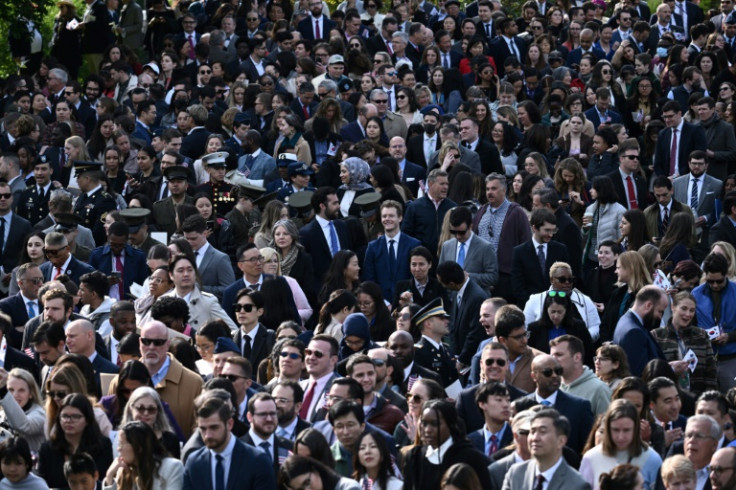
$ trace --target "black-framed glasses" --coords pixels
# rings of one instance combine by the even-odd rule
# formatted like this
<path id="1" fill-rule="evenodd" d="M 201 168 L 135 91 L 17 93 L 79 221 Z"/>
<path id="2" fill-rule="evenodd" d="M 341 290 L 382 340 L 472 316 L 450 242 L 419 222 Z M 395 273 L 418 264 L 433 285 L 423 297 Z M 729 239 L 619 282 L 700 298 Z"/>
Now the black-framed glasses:
<path id="1" fill-rule="evenodd" d="M 244 311 L 248 313 L 252 312 L 253 309 L 255 305 L 251 303 L 249 304 L 241 304 L 237 303 L 233 305 L 233 311 L 237 313 L 237 312 Z"/>
<path id="2" fill-rule="evenodd" d="M 310 356 L 310 355 L 314 355 L 317 359 L 322 359 L 325 355 L 326 354 L 320 351 L 308 349 L 305 349 L 305 355 Z"/>
<path id="3" fill-rule="evenodd" d="M 570 276 L 562 276 L 560 277 L 555 277 L 554 279 L 561 283 L 566 284 L 572 283 L 574 280 L 574 278 Z"/>
<path id="4" fill-rule="evenodd" d="M 546 368 L 539 371 L 542 374 L 546 377 L 550 377 L 554 374 L 560 377 L 563 373 L 563 368 L 559 366 L 558 367 L 552 368 Z"/>
<path id="5" fill-rule="evenodd" d="M 12 193 L 0 193 L 0 199 L 10 199 L 12 197 Z"/>
<path id="6" fill-rule="evenodd" d="M 513 340 L 519 341 L 525 338 L 527 339 L 531 336 L 529 331 L 526 331 L 522 333 L 517 335 L 511 336 L 506 337 Z"/>
<path id="7" fill-rule="evenodd" d="M 46 255 L 51 256 L 56 256 L 68 246 L 65 246 L 58 249 L 54 249 L 44 248 L 43 250 Z M 0 195 L 1 198 L 3 196 L 1 195 Z"/>
<path id="8" fill-rule="evenodd" d="M 601 362 L 610 361 L 611 359 L 607 357 L 601 356 L 594 356 L 593 360 L 595 361 L 593 362 Z"/>
<path id="9" fill-rule="evenodd" d="M 205 71 L 200 71 L 199 74 L 202 75 L 206 74 L 210 74 L 213 72 L 210 70 L 203 70 Z"/>
<path id="10" fill-rule="evenodd" d="M 145 338 L 141 337 L 140 340 L 141 343 L 146 346 L 149 346 L 153 344 L 154 346 L 159 347 L 163 346 L 169 340 L 167 339 L 157 339 Z"/>
<path id="11" fill-rule="evenodd" d="M 256 256 L 258 257 L 254 257 L 247 259 L 243 259 L 238 262 L 261 263 L 265 261 L 265 258 L 262 256 Z"/>
<path id="12" fill-rule="evenodd" d="M 500 367 L 504 367 L 505 366 L 507 362 L 505 359 L 499 358 L 488 358 L 484 360 L 484 365 L 488 367 L 492 366 L 494 363 Z"/>
<path id="13" fill-rule="evenodd" d="M 637 155 L 622 155 L 623 158 L 628 158 L 626 159 L 638 161 L 639 160 L 639 156 Z"/>
<path id="14" fill-rule="evenodd" d="M 234 374 L 220 374 L 219 377 L 222 378 L 228 379 L 229 381 L 233 383 L 237 381 L 238 379 L 242 379 L 246 377 Z"/>
<path id="15" fill-rule="evenodd" d="M 723 472 L 734 469 L 734 467 L 719 466 L 715 465 L 715 466 L 712 465 L 708 467 L 709 474 L 710 473 L 714 473 L 718 476 L 720 476 Z"/>
<path id="16" fill-rule="evenodd" d="M 450 229 L 449 232 L 452 235 L 464 235 L 466 232 L 467 234 L 468 229 L 462 230 L 454 229 Z"/>
<path id="17" fill-rule="evenodd" d="M 280 358 L 285 358 L 287 357 L 293 360 L 301 359 L 302 358 L 301 354 L 293 352 L 291 352 L 284 351 L 280 352 Z"/>
<path id="18" fill-rule="evenodd" d="M 397 95 L 396 97 L 397 99 L 401 99 L 402 100 L 407 98 L 407 96 L 405 95 Z"/>

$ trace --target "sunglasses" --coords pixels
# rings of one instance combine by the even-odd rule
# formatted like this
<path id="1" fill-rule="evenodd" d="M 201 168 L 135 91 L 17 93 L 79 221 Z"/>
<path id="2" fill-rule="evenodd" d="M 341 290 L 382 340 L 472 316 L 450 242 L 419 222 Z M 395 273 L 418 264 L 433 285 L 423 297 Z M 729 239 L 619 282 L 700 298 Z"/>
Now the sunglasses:
<path id="1" fill-rule="evenodd" d="M 548 294 L 549 297 L 558 297 L 563 298 L 567 296 L 567 293 L 564 291 L 556 291 L 552 290 L 554 291 L 549 291 Z"/>
<path id="2" fill-rule="evenodd" d="M 307 349 L 305 349 L 305 355 L 308 356 L 314 355 L 317 359 L 322 359 L 325 355 L 323 352 L 315 350 Z"/>
<path id="3" fill-rule="evenodd" d="M 611 74 L 611 71 L 609 70 L 602 70 L 601 73 L 604 74 Z"/>
<path id="4" fill-rule="evenodd" d="M 464 235 L 469 230 L 464 230 L 450 229 L 449 232 L 453 235 Z"/>
<path id="5" fill-rule="evenodd" d="M 554 374 L 560 377 L 563 373 L 563 368 L 561 367 L 556 367 L 554 368 L 546 368 L 540 371 L 538 371 L 546 377 L 550 377 Z"/>
<path id="6" fill-rule="evenodd" d="M 253 309 L 255 305 L 253 304 L 237 304 L 237 303 L 233 305 L 233 308 L 234 312 L 238 312 L 243 311 L 250 313 Z"/>
<path id="7" fill-rule="evenodd" d="M 158 408 L 155 406 L 144 406 L 141 405 L 137 406 L 132 407 L 138 412 L 142 414 L 148 413 L 149 414 L 155 414 L 158 412 Z"/>
<path id="8" fill-rule="evenodd" d="M 494 363 L 500 367 L 504 367 L 505 366 L 507 361 L 505 359 L 497 358 L 488 358 L 484 361 L 484 365 L 488 367 L 492 366 Z"/>
<path id="9" fill-rule="evenodd" d="M 726 278 L 725 277 L 719 280 L 706 280 L 706 283 L 715 285 L 722 284 L 725 282 Z"/>
<path id="10" fill-rule="evenodd" d="M 68 394 L 67 392 L 61 391 L 48 391 L 44 394 L 46 394 L 46 396 L 52 399 L 61 399 L 65 398 Z"/>
<path id="11" fill-rule="evenodd" d="M 301 359 L 302 356 L 298 353 L 282 351 L 281 353 L 280 351 L 280 357 L 285 358 L 287 357 L 293 360 Z"/>
<path id="12" fill-rule="evenodd" d="M 639 160 L 639 156 L 637 155 L 623 155 L 623 157 L 628 159 L 631 160 L 637 161 Z"/>
<path id="13" fill-rule="evenodd" d="M 385 364 L 386 366 L 386 361 L 382 359 L 373 359 L 373 362 L 374 366 L 379 367 L 383 367 Z"/>
<path id="14" fill-rule="evenodd" d="M 61 251 L 65 249 L 67 247 L 61 247 L 63 248 L 56 249 L 52 249 L 44 248 L 43 250 L 46 255 L 50 256 L 54 256 L 58 255 Z"/>
<path id="15" fill-rule="evenodd" d="M 402 99 L 402 100 L 407 98 L 408 97 L 404 95 L 400 95 L 395 97 L 398 99 Z"/>
<path id="16" fill-rule="evenodd" d="M 206 74 L 210 74 L 213 72 L 210 70 L 206 70 L 204 71 L 200 71 L 199 74 L 201 75 Z"/>
<path id="17" fill-rule="evenodd" d="M 558 282 L 565 284 L 572 283 L 574 279 L 572 278 L 574 277 L 567 276 L 564 276 L 555 278 Z"/>
<path id="18" fill-rule="evenodd" d="M 422 397 L 416 394 L 413 395 L 409 394 L 407 396 L 407 400 L 416 404 L 422 403 L 424 401 Z"/>
<path id="19" fill-rule="evenodd" d="M 157 347 L 160 347 L 164 345 L 168 340 L 169 339 L 156 339 L 144 338 L 140 338 L 140 342 L 144 345 L 146 346 L 150 346 L 152 344 Z"/>
<path id="20" fill-rule="evenodd" d="M 10 199 L 12 197 L 12 193 L 0 193 L 0 199 L 4 198 L 5 199 Z"/>
<path id="21" fill-rule="evenodd" d="M 228 380 L 233 383 L 237 381 L 238 379 L 245 378 L 244 376 L 241 376 L 233 374 L 221 374 L 220 373 L 219 378 L 229 379 Z"/>

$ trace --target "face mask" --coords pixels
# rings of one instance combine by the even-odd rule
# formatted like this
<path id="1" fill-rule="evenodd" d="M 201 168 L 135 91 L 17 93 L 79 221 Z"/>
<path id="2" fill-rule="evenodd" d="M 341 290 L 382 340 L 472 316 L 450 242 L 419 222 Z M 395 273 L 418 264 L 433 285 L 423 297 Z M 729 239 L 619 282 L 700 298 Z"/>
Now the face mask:
<path id="1" fill-rule="evenodd" d="M 656 52 L 658 57 L 662 58 L 666 58 L 668 53 L 668 49 L 664 47 L 657 47 Z"/>
<path id="2" fill-rule="evenodd" d="M 428 134 L 434 134 L 435 130 L 436 130 L 435 126 L 431 124 L 424 124 L 423 127 L 424 127 L 424 131 Z"/>

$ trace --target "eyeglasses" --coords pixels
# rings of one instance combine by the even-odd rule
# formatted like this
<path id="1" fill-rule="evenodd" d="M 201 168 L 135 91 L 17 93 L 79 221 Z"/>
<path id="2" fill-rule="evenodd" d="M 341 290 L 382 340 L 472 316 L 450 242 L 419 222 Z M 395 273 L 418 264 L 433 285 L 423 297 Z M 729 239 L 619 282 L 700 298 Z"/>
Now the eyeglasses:
<path id="1" fill-rule="evenodd" d="M 395 317 L 395 319 L 403 321 L 407 321 L 411 318 L 411 314 L 409 313 L 404 313 L 398 314 L 400 313 L 396 312 Z"/>
<path id="2" fill-rule="evenodd" d="M 44 394 L 48 397 L 52 399 L 61 399 L 65 398 L 68 394 L 67 392 L 61 391 L 48 391 Z"/>
<path id="3" fill-rule="evenodd" d="M 0 193 L 0 199 L 10 199 L 12 197 L 12 193 Z"/>
<path id="4" fill-rule="evenodd" d="M 507 336 L 508 339 L 519 341 L 525 338 L 528 339 L 530 336 L 530 332 L 526 331 L 522 333 L 517 335 L 511 336 Z"/>
<path id="5" fill-rule="evenodd" d="M 507 361 L 505 359 L 499 358 L 488 358 L 484 361 L 484 365 L 488 367 L 492 366 L 494 363 L 500 367 L 504 367 L 505 366 Z"/>
<path id="6" fill-rule="evenodd" d="M 554 374 L 560 377 L 563 373 L 563 368 L 558 366 L 559 367 L 551 368 L 546 368 L 542 370 L 538 371 L 546 377 L 550 377 Z"/>
<path id="7" fill-rule="evenodd" d="M 559 277 L 555 277 L 552 279 L 554 279 L 561 283 L 566 284 L 572 283 L 574 280 L 574 278 L 570 276 L 563 276 Z"/>
<path id="8" fill-rule="evenodd" d="M 398 99 L 401 99 L 402 100 L 407 98 L 407 96 L 403 95 L 399 95 L 395 97 Z"/>
<path id="9" fill-rule="evenodd" d="M 373 100 L 372 102 L 376 104 L 386 104 L 388 101 L 388 99 L 383 99 L 381 100 Z"/>
<path id="10" fill-rule="evenodd" d="M 609 70 L 602 70 L 601 73 L 604 74 L 611 74 L 611 71 Z"/>
<path id="11" fill-rule="evenodd" d="M 542 30 L 543 28 L 543 26 L 539 25 L 532 25 L 531 28 L 533 30 Z"/>
<path id="12" fill-rule="evenodd" d="M 549 297 L 558 297 L 563 298 L 567 296 L 567 293 L 564 291 L 556 291 L 552 290 L 554 291 L 549 291 L 548 294 Z"/>
<path id="13" fill-rule="evenodd" d="M 424 400 L 420 395 L 416 394 L 408 394 L 407 397 L 407 401 L 409 401 L 415 403 L 415 404 L 422 403 Z"/>
<path id="14" fill-rule="evenodd" d="M 265 258 L 262 256 L 256 256 L 258 257 L 254 257 L 247 259 L 243 259 L 238 262 L 241 262 L 260 263 L 265 261 Z"/>
<path id="15" fill-rule="evenodd" d="M 326 354 L 320 351 L 308 349 L 305 349 L 305 355 L 308 356 L 314 355 L 317 359 L 322 359 L 325 355 Z"/>
<path id="16" fill-rule="evenodd" d="M 719 280 L 715 279 L 706 280 L 706 284 L 707 283 L 710 285 L 716 285 L 723 284 L 726 280 L 725 276 L 724 278 L 720 279 Z"/>
<path id="17" fill-rule="evenodd" d="M 716 476 L 720 476 L 723 472 L 734 469 L 734 467 L 713 466 L 709 466 L 708 471 L 709 469 L 709 473 L 715 473 Z"/>
<path id="18" fill-rule="evenodd" d="M 239 379 L 243 379 L 246 377 L 234 374 L 220 374 L 219 377 L 220 378 L 228 379 L 230 382 L 234 383 Z"/>
<path id="19" fill-rule="evenodd" d="M 623 155 L 623 159 L 624 158 L 631 160 L 637 161 L 639 160 L 639 156 L 637 155 Z"/>
<path id="20" fill-rule="evenodd" d="M 365 344 L 365 340 L 361 339 L 357 340 L 349 340 L 345 337 L 345 344 L 349 346 L 357 347 L 361 347 Z"/>
<path id="21" fill-rule="evenodd" d="M 54 249 L 44 248 L 43 250 L 46 255 L 51 256 L 55 256 L 57 255 L 67 247 L 65 246 L 58 249 Z M 1 194 L 0 197 L 2 197 Z"/>
<path id="22" fill-rule="evenodd" d="M 250 18 L 245 19 L 249 22 L 254 22 L 259 21 L 259 18 L 257 17 L 254 17 Z"/>
<path id="23" fill-rule="evenodd" d="M 467 234 L 468 229 L 462 230 L 454 229 L 450 229 L 449 232 L 453 235 L 464 235 L 466 232 Z"/>
<path id="24" fill-rule="evenodd" d="M 720 86 L 719 91 L 721 91 L 729 90 L 729 87 L 725 86 L 727 87 L 721 87 Z"/>
<path id="25" fill-rule="evenodd" d="M 330 401 L 334 403 L 344 400 L 344 398 L 340 396 L 336 395 L 332 395 L 328 394 L 329 395 L 325 395 L 325 397 L 326 401 Z"/>
<path id="26" fill-rule="evenodd" d="M 261 84 L 259 85 L 268 86 L 273 86 L 273 82 L 269 81 L 264 81 L 259 83 Z"/>
<path id="27" fill-rule="evenodd" d="M 287 357 L 293 360 L 301 359 L 302 358 L 301 354 L 293 352 L 289 352 L 283 351 L 281 352 L 280 353 L 280 357 L 285 358 Z"/>
<path id="28" fill-rule="evenodd" d="M 141 336 L 140 341 L 141 343 L 146 346 L 150 346 L 152 344 L 157 347 L 160 347 L 164 345 L 169 340 L 167 339 L 160 339 L 142 338 Z"/>
<path id="29" fill-rule="evenodd" d="M 595 361 L 593 362 L 601 362 L 610 361 L 611 359 L 607 357 L 599 356 L 594 356 L 593 360 Z"/>
<path id="30" fill-rule="evenodd" d="M 45 279 L 36 277 L 37 278 L 24 278 L 23 281 L 27 281 L 37 285 L 39 284 L 43 284 Z"/>
<path id="31" fill-rule="evenodd" d="M 154 405 L 152 406 L 147 406 L 139 405 L 137 406 L 133 406 L 134 409 L 138 412 L 142 414 L 156 414 L 158 410 L 158 407 Z"/>
<path id="32" fill-rule="evenodd" d="M 250 313 L 253 309 L 255 305 L 253 304 L 241 304 L 237 303 L 233 305 L 233 308 L 234 312 L 238 312 L 243 311 Z"/>
<path id="33" fill-rule="evenodd" d="M 257 417 L 264 418 L 275 418 L 278 416 L 277 412 L 254 412 L 253 415 Z"/>
<path id="34" fill-rule="evenodd" d="M 83 419 L 85 415 L 81 414 L 61 414 L 60 416 L 60 420 L 64 422 L 77 422 Z"/>

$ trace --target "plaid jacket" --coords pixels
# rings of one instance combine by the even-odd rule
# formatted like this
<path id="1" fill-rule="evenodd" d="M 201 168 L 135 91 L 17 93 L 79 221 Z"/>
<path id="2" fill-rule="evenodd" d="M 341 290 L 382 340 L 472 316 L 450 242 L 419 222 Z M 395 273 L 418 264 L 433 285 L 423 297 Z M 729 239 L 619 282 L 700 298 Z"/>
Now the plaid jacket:
<path id="1" fill-rule="evenodd" d="M 680 335 L 686 351 L 691 348 L 697 358 L 698 362 L 694 372 L 687 371 L 683 376 L 689 375 L 690 385 L 689 391 L 698 396 L 706 390 L 718 389 L 716 363 L 711 343 L 705 331 L 697 326 L 690 326 L 683 329 Z M 684 354 L 680 350 L 675 330 L 671 323 L 666 327 L 652 331 L 652 335 L 660 346 L 668 361 L 681 360 Z"/>

